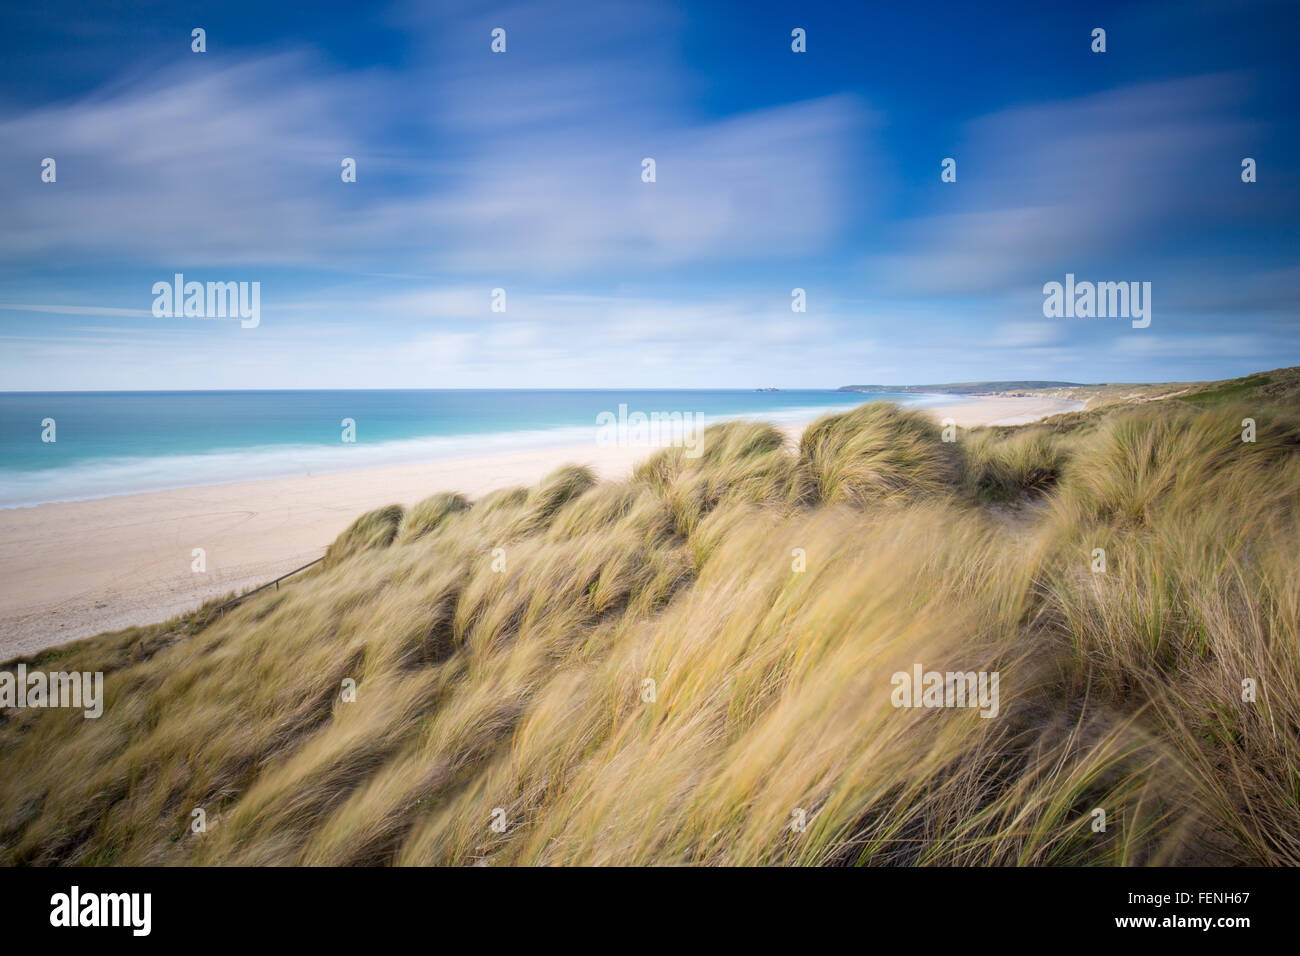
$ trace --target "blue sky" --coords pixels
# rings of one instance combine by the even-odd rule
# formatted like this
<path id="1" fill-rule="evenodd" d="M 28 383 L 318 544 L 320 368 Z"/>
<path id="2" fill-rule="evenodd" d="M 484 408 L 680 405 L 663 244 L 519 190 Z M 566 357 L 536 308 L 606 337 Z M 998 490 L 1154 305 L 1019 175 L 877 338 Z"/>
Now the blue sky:
<path id="1" fill-rule="evenodd" d="M 802 387 L 1027 378 L 1085 381 L 1159 381 L 1226 377 L 1300 362 L 1296 9 L 1293 3 L 968 4 L 439 3 L 190 6 L 182 3 L 9 5 L 0 38 L 0 388 L 487 387 Z M 261 324 L 152 316 L 152 286 L 179 271 L 189 280 L 261 282 Z M 1043 317 L 1043 284 L 1071 272 L 1081 280 L 1152 282 L 1152 322 Z M 357 159 L 357 183 L 340 181 L 341 158 Z M 1107 29 L 1107 52 L 1090 52 L 1092 28 Z M 207 53 L 191 52 L 191 28 L 207 30 Z M 1241 182 L 1241 159 L 1257 160 L 1258 182 Z M 957 182 L 939 181 L 943 158 L 957 159 Z M 492 28 L 506 29 L 506 53 L 490 52 Z M 57 182 L 41 182 L 42 158 L 56 158 Z M 790 51 L 793 28 L 807 30 L 807 53 Z M 806 289 L 807 312 L 790 311 L 793 288 Z M 641 182 L 642 158 L 656 159 L 656 182 Z M 506 289 L 506 312 L 491 312 L 492 289 Z"/>

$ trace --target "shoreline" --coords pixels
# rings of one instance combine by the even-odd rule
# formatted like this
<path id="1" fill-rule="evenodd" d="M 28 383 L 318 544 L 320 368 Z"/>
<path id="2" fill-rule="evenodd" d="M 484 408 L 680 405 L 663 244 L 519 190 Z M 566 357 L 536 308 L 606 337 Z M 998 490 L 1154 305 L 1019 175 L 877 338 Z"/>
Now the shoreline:
<path id="1" fill-rule="evenodd" d="M 98 457 L 45 470 L 19 471 L 0 480 L 0 510 L 184 489 L 377 469 L 408 464 L 466 460 L 505 454 L 587 446 L 602 428 L 598 415 L 593 425 L 564 424 L 463 433 L 453 432 L 372 439 L 361 443 L 266 443 L 206 450 L 170 451 L 151 456 Z M 739 419 L 761 420 L 777 426 L 811 421 L 825 414 L 843 412 L 877 396 L 855 396 L 859 400 L 831 404 L 811 403 L 724 413 L 682 412 L 704 427 Z M 903 404 L 920 408 L 935 404 L 949 404 L 949 396 L 927 395 L 909 396 Z"/>
<path id="2" fill-rule="evenodd" d="M 103 632 L 162 621 L 229 592 L 257 586 L 315 559 L 360 513 L 394 503 L 409 506 L 439 491 L 457 491 L 473 499 L 500 488 L 531 484 L 566 464 L 588 465 L 600 479 L 620 479 L 655 448 L 598 446 L 593 443 L 410 464 L 391 465 L 294 477 L 262 479 L 0 509 L 0 660 L 9 660 Z M 1050 398 L 997 396 L 955 397 L 955 402 L 920 409 L 936 419 L 952 418 L 960 427 L 1020 424 L 1083 407 L 1081 402 Z M 808 422 L 777 426 L 796 441 Z M 192 571 L 195 548 L 204 549 L 205 571 Z"/>

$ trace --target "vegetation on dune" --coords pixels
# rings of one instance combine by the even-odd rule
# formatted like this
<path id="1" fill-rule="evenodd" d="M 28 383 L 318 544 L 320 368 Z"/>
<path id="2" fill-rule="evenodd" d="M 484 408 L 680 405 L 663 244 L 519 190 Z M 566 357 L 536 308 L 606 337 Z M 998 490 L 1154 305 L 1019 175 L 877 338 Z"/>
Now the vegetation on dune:
<path id="1" fill-rule="evenodd" d="M 470 503 L 464 496 L 454 493 L 439 493 L 421 501 L 413 507 L 402 518 L 397 534 L 397 540 L 403 543 L 408 543 L 432 531 L 449 517 L 469 509 Z"/>
<path id="2" fill-rule="evenodd" d="M 943 442 L 932 421 L 923 412 L 902 409 L 879 401 L 840 415 L 826 416 L 809 426 L 801 438 L 801 454 L 814 483 L 818 498 L 825 503 L 843 502 L 862 506 L 906 498 L 918 499 L 939 496 L 949 491 L 958 472 L 955 444 Z"/>
<path id="3" fill-rule="evenodd" d="M 976 430 L 967 440 L 964 474 L 966 490 L 979 498 L 994 501 L 1016 501 L 1024 496 L 1045 493 L 1059 480 L 1068 456 L 1065 445 L 1050 429 L 1037 426 L 1024 426 L 1007 435 L 999 436 L 986 429 Z"/>
<path id="4" fill-rule="evenodd" d="M 1240 398 L 1261 387 L 1269 384 L 1273 380 L 1267 375 L 1260 374 L 1250 376 L 1188 395 L 1184 401 L 1199 405 L 1203 405 Z"/>
<path id="5" fill-rule="evenodd" d="M 626 482 L 596 482 L 585 469 L 564 468 L 534 488 L 498 492 L 472 504 L 453 494 L 364 514 L 333 544 L 321 569 L 215 617 L 210 607 L 164 625 L 101 636 L 51 651 L 30 666 L 106 672 L 104 716 L 93 721 L 72 710 L 6 710 L 0 718 L 0 860 L 10 863 L 389 864 L 987 864 L 1300 863 L 1300 409 L 1272 376 L 1201 408 L 1176 398 L 1071 415 L 1039 425 L 963 432 L 950 444 L 924 415 L 877 403 L 817 421 L 794 449 L 771 426 L 740 422 L 708 429 L 698 458 L 677 447 L 650 455 Z M 919 664 L 928 670 L 999 673 L 1000 710 L 895 708 L 890 676 Z M 1256 442 L 1242 442 L 1243 418 L 1257 422 Z M 207 832 L 192 830 L 193 809 L 206 810 Z"/>
<path id="6" fill-rule="evenodd" d="M 404 507 L 395 504 L 370 511 L 357 518 L 327 549 L 324 559 L 325 566 L 333 567 L 360 553 L 387 547 L 397 536 L 404 519 Z"/>

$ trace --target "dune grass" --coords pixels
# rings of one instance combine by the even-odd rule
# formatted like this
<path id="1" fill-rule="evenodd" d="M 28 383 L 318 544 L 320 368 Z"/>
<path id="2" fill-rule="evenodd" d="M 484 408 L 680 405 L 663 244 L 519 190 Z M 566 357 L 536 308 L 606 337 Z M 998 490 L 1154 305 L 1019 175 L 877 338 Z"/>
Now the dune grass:
<path id="1" fill-rule="evenodd" d="M 1300 419 L 1292 397 L 1249 397 L 1196 406 L 1171 400 L 1022 428 L 964 431 L 950 444 L 926 417 L 881 402 L 818 420 L 793 448 L 771 426 L 739 422 L 707 429 L 699 458 L 668 448 L 648 457 L 626 482 L 596 482 L 585 469 L 564 468 L 534 488 L 501 491 L 473 503 L 453 494 L 364 514 L 335 542 L 320 570 L 214 617 L 211 610 L 62 647 L 28 664 L 49 669 L 106 671 L 104 716 L 94 721 L 68 710 L 6 710 L 0 717 L 0 861 L 11 864 L 1001 864 L 1300 863 Z M 895 708 L 890 676 L 918 664 L 929 670 L 998 672 L 1000 710 Z M 1257 441 L 1241 441 L 1243 417 L 1257 420 Z M 191 828 L 195 808 L 206 811 L 206 833 Z"/>
<path id="2" fill-rule="evenodd" d="M 469 509 L 470 503 L 464 496 L 454 493 L 439 493 L 421 501 L 402 516 L 396 537 L 401 543 L 409 543 L 436 529 L 440 524 L 454 515 Z"/>
<path id="3" fill-rule="evenodd" d="M 978 498 L 990 501 L 1017 501 L 1023 497 L 1044 494 L 1058 482 L 1068 458 L 1067 443 L 1047 429 L 1039 426 L 1025 426 L 1002 438 L 986 428 L 973 432 L 964 444 L 965 460 L 964 474 L 966 490 Z"/>

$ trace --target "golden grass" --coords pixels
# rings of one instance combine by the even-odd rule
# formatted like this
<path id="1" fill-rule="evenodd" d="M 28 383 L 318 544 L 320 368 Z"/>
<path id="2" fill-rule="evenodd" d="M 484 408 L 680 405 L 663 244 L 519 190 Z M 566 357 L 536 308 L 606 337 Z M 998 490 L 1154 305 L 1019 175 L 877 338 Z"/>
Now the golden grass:
<path id="1" fill-rule="evenodd" d="M 1300 420 L 1286 401 L 1243 406 L 1117 408 L 1080 426 L 973 431 L 948 444 L 924 416 L 878 403 L 817 421 L 794 449 L 771 426 L 740 422 L 708 429 L 700 458 L 669 448 L 643 462 L 628 481 L 597 483 L 585 469 L 564 468 L 534 488 L 498 492 L 472 504 L 452 494 L 365 514 L 336 541 L 320 570 L 214 618 L 210 607 L 164 625 L 103 636 L 49 652 L 31 666 L 106 671 L 104 717 L 91 721 L 70 710 L 5 711 L 0 721 L 0 859 L 8 863 L 389 864 L 1131 864 L 1224 861 L 1296 865 L 1300 856 Z M 927 670 L 999 672 L 1001 710 L 894 708 L 890 675 L 919 663 Z M 1241 419 L 1257 418 L 1258 442 L 1240 442 Z M 207 833 L 191 832 L 193 809 L 207 811 Z M 1094 548 L 1106 550 L 1106 572 L 1092 571 Z M 1095 808 L 1106 810 L 1106 832 L 1091 828 Z M 1254 703 L 1241 700 L 1245 678 L 1258 688 Z M 341 698 L 345 678 L 356 682 L 356 701 Z"/>
<path id="2" fill-rule="evenodd" d="M 1024 426 L 1007 437 L 1000 438 L 990 431 L 983 429 L 973 431 L 965 443 L 965 474 L 967 490 L 980 498 L 992 501 L 1015 501 L 1023 496 L 1045 493 L 1059 480 L 1068 457 L 1064 441 L 1047 429 L 1037 426 Z"/>
<path id="3" fill-rule="evenodd" d="M 456 514 L 469 509 L 470 503 L 464 496 L 454 493 L 439 493 L 419 502 L 403 516 L 397 534 L 397 539 L 402 543 L 408 543 L 434 530 L 441 523 Z"/>
<path id="4" fill-rule="evenodd" d="M 889 403 L 875 402 L 841 415 L 828 415 L 808 426 L 801 439 L 801 452 L 820 500 L 827 503 L 843 502 L 860 505 L 910 498 L 932 498 L 946 494 L 958 475 L 957 457 L 950 443 L 944 443 L 931 420 L 921 411 L 901 409 Z"/>

